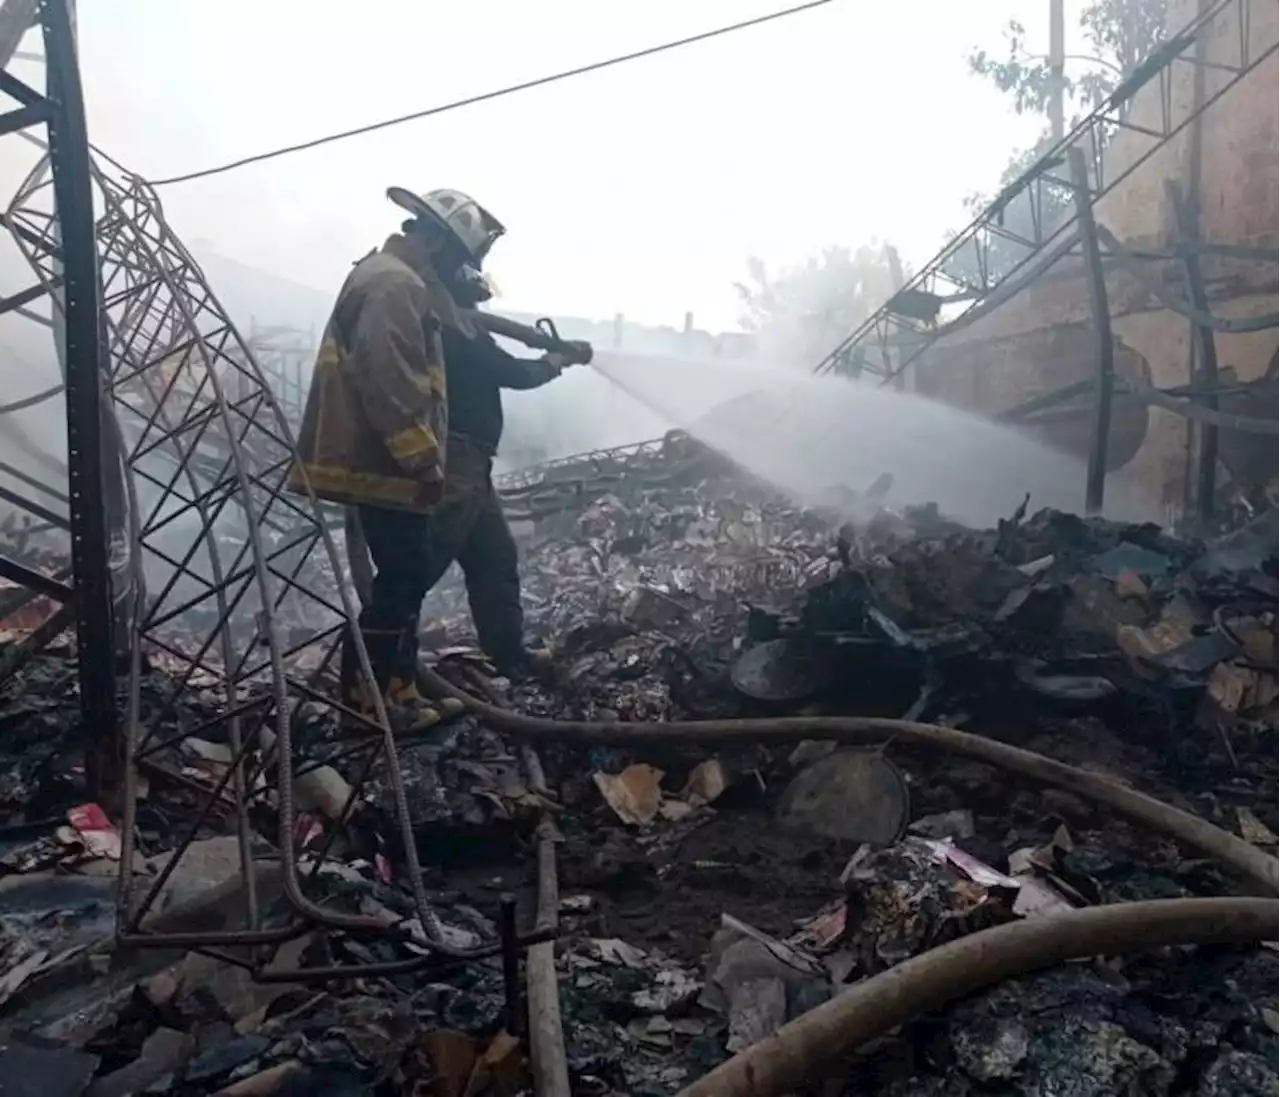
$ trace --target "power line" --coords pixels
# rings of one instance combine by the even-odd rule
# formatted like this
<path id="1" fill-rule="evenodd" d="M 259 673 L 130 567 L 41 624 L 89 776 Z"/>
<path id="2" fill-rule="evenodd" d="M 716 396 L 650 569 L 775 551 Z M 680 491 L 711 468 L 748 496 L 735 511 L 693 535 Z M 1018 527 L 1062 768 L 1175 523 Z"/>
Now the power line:
<path id="1" fill-rule="evenodd" d="M 223 173 L 248 165 L 451 111 L 654 55 L 778 20 L 828 4 L 833 0 L 811 0 L 800 5 L 662 44 L 552 74 L 404 115 L 236 160 L 211 168 L 150 182 L 153 187 L 170 185 Z"/>
<path id="2" fill-rule="evenodd" d="M 4 405 L 0 405 L 0 415 L 16 412 L 39 404 L 58 395 L 64 391 L 64 386 L 60 384 L 47 390 Z"/>

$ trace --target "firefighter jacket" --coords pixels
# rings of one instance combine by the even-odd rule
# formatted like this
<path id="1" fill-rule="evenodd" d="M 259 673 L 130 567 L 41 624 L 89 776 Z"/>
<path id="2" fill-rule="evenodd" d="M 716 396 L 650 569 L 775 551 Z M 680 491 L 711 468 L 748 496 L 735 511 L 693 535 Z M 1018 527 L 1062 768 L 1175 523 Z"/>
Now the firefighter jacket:
<path id="1" fill-rule="evenodd" d="M 422 275 L 403 261 L 404 238 L 393 235 L 384 246 L 358 262 L 342 287 L 325 330 L 312 377 L 298 440 L 298 458 L 289 472 L 289 486 L 296 491 L 312 490 L 317 497 L 348 505 L 365 505 L 425 513 L 439 500 L 444 480 L 448 426 L 447 391 L 441 335 L 443 326 L 474 332 L 472 322 L 463 316 L 441 282 L 431 274 Z"/>

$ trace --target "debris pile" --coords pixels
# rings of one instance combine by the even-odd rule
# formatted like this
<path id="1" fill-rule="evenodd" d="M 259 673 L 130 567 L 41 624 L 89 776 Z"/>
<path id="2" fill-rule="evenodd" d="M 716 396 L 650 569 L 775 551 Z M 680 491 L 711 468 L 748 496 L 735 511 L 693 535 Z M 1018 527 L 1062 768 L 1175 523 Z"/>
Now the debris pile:
<path id="1" fill-rule="evenodd" d="M 133 948 L 115 941 L 117 889 L 123 851 L 121 835 L 98 804 L 83 802 L 85 736 L 80 725 L 74 661 L 66 649 L 49 649 L 5 686 L 0 766 L 0 1078 L 20 1071 L 43 1097 L 124 1094 L 402 1093 L 430 1083 L 446 1093 L 509 1093 L 524 1067 L 501 957 L 407 974 L 320 982 L 291 980 L 293 971 L 349 964 L 400 964 L 423 956 L 425 943 L 390 827 L 379 807 L 380 781 L 368 785 L 345 829 L 331 830 L 353 788 L 335 766 L 317 766 L 295 780 L 299 866 L 308 898 L 329 908 L 374 918 L 402 932 L 384 938 L 305 930 L 262 956 L 239 946 L 214 949 L 209 955 Z M 179 697 L 161 731 L 174 741 L 145 765 L 132 868 L 135 894 L 159 886 L 153 928 L 167 933 L 242 928 L 244 892 L 231 796 L 218 788 L 231 764 L 231 751 L 215 722 L 216 698 L 197 679 Z M 446 779 L 461 787 L 446 803 L 458 826 L 485 824 L 468 813 L 480 802 L 508 821 L 522 810 L 509 786 L 492 792 L 461 776 L 481 765 L 465 756 L 472 750 L 496 773 L 497 736 L 465 723 L 436 747 Z M 499 939 L 500 894 L 483 889 L 475 903 L 434 864 L 428 884 L 444 943 L 468 950 Z M 257 900 L 272 925 L 282 904 L 272 778 L 259 775 L 254 808 Z M 174 699 L 175 676 L 158 658 L 143 681 L 143 710 L 158 710 Z M 252 961 L 275 980 L 256 983 L 244 964 Z M 174 847 L 194 826 L 196 839 L 177 860 Z M 214 809 L 200 817 L 211 794 Z"/>
<path id="2" fill-rule="evenodd" d="M 970 730 L 1127 783 L 1276 853 L 1276 542 L 1274 514 L 1210 545 L 1172 538 L 1158 529 L 1019 507 L 993 531 L 967 530 L 930 507 L 893 509 L 891 478 L 801 507 L 679 436 L 610 470 L 564 468 L 507 496 L 521 539 L 528 625 L 558 655 L 554 682 L 489 680 L 473 653 L 461 582 L 442 583 L 427 609 L 432 662 L 450 680 L 531 715 L 625 725 L 648 721 L 849 714 L 899 717 Z M 819 740 L 785 743 L 539 744 L 545 783 L 510 736 L 468 714 L 402 750 L 423 883 L 453 943 L 493 941 L 513 895 L 523 924 L 532 923 L 540 841 L 553 838 L 559 869 L 558 971 L 569 1069 L 576 1094 L 672 1095 L 717 1064 L 848 988 L 935 947 L 985 929 L 1128 900 L 1232 894 L 1239 886 L 1227 871 L 1067 790 L 1035 788 L 996 768 L 895 742 L 860 748 Z M 72 665 L 55 652 L 8 684 L 0 742 L 0 895 L 0 1045 L 0 1075 L 42 1076 L 41 1094 L 515 1093 L 528 1084 L 519 1013 L 499 956 L 452 970 L 312 984 L 252 982 L 241 968 L 201 956 L 140 955 L 109 947 L 120 836 L 83 794 Z M 1273 946 L 1087 960 L 1010 981 L 897 1029 L 811 1080 L 815 1093 L 1210 1096 L 1275 1093 L 1277 964 Z M 375 769 L 351 818 L 329 842 L 356 775 L 321 721 L 299 737 L 323 764 L 298 784 L 297 842 L 318 894 L 346 909 L 407 927 L 414 915 L 385 772 Z M 139 880 L 154 880 L 167 851 L 231 763 L 212 697 L 186 689 L 139 821 Z M 274 966 L 401 960 L 415 949 L 413 928 L 397 940 L 309 932 L 279 947 Z M 235 844 L 230 811 L 212 812 L 199 829 L 206 876 L 169 885 L 208 891 Z M 265 859 L 276 854 L 271 772 L 265 774 L 254 828 Z M 171 672 L 154 662 L 143 704 L 167 704 Z"/>
<path id="3" fill-rule="evenodd" d="M 720 470 L 674 483 L 638 475 L 592 498 L 568 518 L 545 523 L 524 548 L 530 621 L 558 646 L 563 674 L 556 690 L 515 689 L 522 709 L 570 718 L 634 721 L 747 715 L 877 713 L 964 727 L 1112 776 L 1205 817 L 1274 854 L 1276 846 L 1276 552 L 1274 515 L 1209 546 L 1169 537 L 1157 528 L 1020 508 L 994 531 L 965 530 L 930 508 L 882 508 L 883 484 L 808 510 Z M 561 751 L 554 755 L 565 810 L 562 884 L 578 892 L 568 923 L 643 951 L 612 967 L 627 995 L 599 994 L 599 967 L 573 979 L 582 1016 L 569 1033 L 597 1078 L 612 1077 L 594 1049 L 622 1042 L 611 1061 L 616 1092 L 671 1092 L 724 1052 L 796 1015 L 786 978 L 755 977 L 736 1021 L 725 991 L 655 1016 L 635 1009 L 636 971 L 715 983 L 715 931 L 725 917 L 785 949 L 804 925 L 825 928 L 806 954 L 826 987 L 804 1005 L 927 949 L 988 926 L 1084 906 L 1147 898 L 1230 894 L 1237 885 L 1214 865 L 1185 857 L 1172 841 L 1113 818 L 1067 791 L 1030 788 L 987 766 L 895 748 L 902 772 L 882 754 L 814 742 L 786 751 L 742 747 L 710 758 L 692 747 Z M 1267 1044 L 1275 994 L 1258 991 L 1222 1007 L 1253 1035 L 1215 1057 L 1126 1037 L 1180 1081 L 1149 1092 L 1195 1092 Z M 859 1065 L 850 1092 L 870 1092 L 869 1076 L 907 1092 L 960 1092 L 1000 1080 L 980 1064 L 966 1082 L 951 1056 L 911 1058 L 887 1073 L 876 1056 Z M 1050 1092 L 1070 1043 L 1030 1039 L 1004 1077 L 1009 1092 Z M 1112 1011 L 1080 1007 L 1071 1024 L 1095 1027 L 1105 1043 L 1157 976 L 1145 970 L 1129 989 L 1111 975 Z M 440 592 L 435 621 L 454 644 L 467 638 L 460 585 Z M 1099 1062 L 1085 1093 L 1133 1092 L 1121 1067 Z M 1022 980 L 998 992 L 1034 1003 L 1059 973 Z M 707 765 L 720 774 L 713 798 L 689 801 L 690 776 Z M 1062 1031 L 1066 1015 L 1089 995 L 1086 978 L 1043 1029 Z M 1204 976 L 1194 957 L 1158 979 L 1197 982 Z M 1224 961 L 1275 972 L 1273 953 Z M 958 1011 L 953 1047 L 976 1038 Z M 601 962 L 569 953 L 569 971 Z M 604 1033 L 585 1022 L 612 1019 Z"/>

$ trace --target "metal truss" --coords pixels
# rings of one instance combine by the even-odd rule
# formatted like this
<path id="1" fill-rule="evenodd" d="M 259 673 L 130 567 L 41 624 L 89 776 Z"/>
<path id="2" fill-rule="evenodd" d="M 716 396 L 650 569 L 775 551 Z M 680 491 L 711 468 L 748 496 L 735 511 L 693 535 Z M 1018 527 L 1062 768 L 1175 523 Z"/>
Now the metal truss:
<path id="1" fill-rule="evenodd" d="M 598 476 L 612 474 L 622 475 L 630 466 L 662 451 L 667 442 L 667 438 L 658 438 L 605 449 L 591 450 L 544 462 L 499 475 L 494 478 L 494 487 L 506 497 L 515 496 L 547 484 L 587 475 Z"/>
<path id="2" fill-rule="evenodd" d="M 300 425 L 307 394 L 307 378 L 316 355 L 317 343 L 315 331 L 287 326 L 259 326 L 251 324 L 248 340 L 249 350 L 272 390 L 277 405 L 286 421 L 292 426 Z"/>
<path id="3" fill-rule="evenodd" d="M 884 384 L 896 379 L 938 340 L 1007 301 L 1074 248 L 1079 220 L 1071 211 L 1076 186 L 1067 169 L 1069 150 L 1082 149 L 1088 161 L 1086 200 L 1090 208 L 1266 60 L 1276 54 L 1276 40 L 1260 45 L 1250 42 L 1252 0 L 1213 0 L 1184 30 L 1154 53 L 1093 112 L 1010 186 L 883 305 L 816 365 L 813 372 L 879 376 Z M 1188 66 L 1217 74 L 1215 85 L 1199 105 L 1179 103 L 1173 93 L 1179 70 Z M 1148 143 L 1118 171 L 1108 176 L 1103 154 L 1120 131 Z M 1234 18 L 1239 31 L 1231 45 L 1236 52 L 1230 62 L 1204 60 L 1210 40 L 1221 43 L 1223 18 Z M 1152 123 L 1137 121 L 1129 109 L 1137 95 L 1150 87 L 1158 90 L 1159 117 Z M 1015 250 L 1017 260 L 1000 264 L 995 249 Z M 1030 225 L 1030 233 L 1013 230 L 1012 223 Z"/>
<path id="4" fill-rule="evenodd" d="M 288 493 L 285 480 L 295 457 L 287 413 L 195 263 L 167 223 L 153 190 L 105 156 L 89 157 L 66 0 L 43 0 L 49 99 L 4 73 L 0 87 L 21 105 L 0 119 L 0 129 L 46 123 L 46 148 L 9 203 L 3 222 L 36 277 L 30 290 L 0 304 L 15 311 L 43 298 L 53 304 L 43 322 L 64 349 L 67 429 L 65 515 L 49 509 L 47 520 L 70 527 L 70 565 L 51 575 L 9 560 L 0 574 L 19 577 L 25 592 L 74 606 L 86 726 L 111 730 L 120 725 L 113 656 L 123 645 L 129 666 L 120 751 L 106 756 L 121 769 L 118 789 L 105 762 L 102 792 L 123 817 L 118 936 L 132 946 L 203 949 L 275 981 L 404 972 L 491 956 L 546 937 L 546 932 L 462 949 L 448 945 L 425 892 L 397 748 L 355 623 L 357 606 L 320 507 L 313 495 Z M 363 786 L 379 766 L 393 797 L 389 812 L 417 916 L 394 926 L 327 901 L 323 871 L 342 835 L 361 817 Z M 170 880 L 190 862 L 193 844 L 216 815 L 234 821 L 239 864 L 233 883 L 242 911 L 218 931 L 171 930 L 159 909 Z M 136 820 L 148 783 L 194 790 L 197 802 L 158 876 L 135 876 Z M 340 761 L 356 776 L 340 809 L 328 811 L 320 844 L 298 845 L 298 791 L 326 765 Z M 376 711 L 355 712 L 338 701 L 336 651 L 349 632 L 358 648 L 362 684 Z M 273 946 L 311 932 L 328 938 L 323 966 L 267 970 Z M 408 960 L 343 963 L 340 937 L 389 936 L 411 944 Z M 188 777 L 182 744 L 194 738 L 221 744 L 227 760 L 206 783 Z M 267 888 L 254 837 L 264 818 L 273 818 L 276 832 Z M 123 515 L 122 537 L 113 538 L 107 515 Z M 38 517 L 37 500 L 20 499 Z"/>
<path id="5" fill-rule="evenodd" d="M 325 760 L 345 759 L 359 776 L 336 821 L 348 820 L 366 777 L 380 764 L 394 797 L 393 813 L 426 949 L 436 957 L 454 961 L 496 954 L 501 943 L 468 951 L 447 947 L 425 894 L 397 747 L 379 700 L 375 721 L 336 702 L 335 655 L 357 612 L 330 533 L 315 499 L 288 495 L 284 482 L 295 457 L 288 424 L 248 347 L 237 335 L 193 261 L 165 223 L 156 196 L 135 178 L 117 182 L 101 171 L 96 174 L 107 212 L 100 227 L 107 323 L 113 334 L 112 391 L 121 417 L 136 420 L 126 461 L 137 489 L 136 537 L 145 554 L 171 571 L 147 602 L 136 628 L 130 724 L 134 731 L 126 799 L 126 833 L 138 800 L 137 772 L 143 766 L 162 768 L 182 738 L 222 727 L 233 755 L 175 856 L 135 904 L 132 873 L 122 872 L 123 937 L 131 941 L 158 945 L 271 943 L 313 926 L 355 934 L 387 934 L 381 920 L 324 907 L 312 896 L 325 856 L 313 857 L 308 879 L 299 872 L 294 785 Z M 205 818 L 229 792 L 235 811 L 247 900 L 245 927 L 221 934 L 147 933 L 146 918 Z M 255 896 L 249 808 L 267 786 L 274 792 L 285 916 L 274 923 Z M 177 684 L 166 704 L 145 718 L 140 706 L 141 656 L 150 649 L 164 655 Z M 220 697 L 214 716 L 176 733 L 171 726 L 184 692 L 199 675 Z M 413 970 L 431 964 L 430 956 L 394 963 L 390 970 Z M 193 610 L 211 610 L 211 624 L 193 628 Z M 361 650 L 366 692 L 376 697 L 372 674 Z M 165 450 L 173 467 L 161 471 L 153 457 Z M 265 787 L 260 775 L 274 767 L 273 780 Z M 190 532 L 172 536 L 185 520 Z"/>

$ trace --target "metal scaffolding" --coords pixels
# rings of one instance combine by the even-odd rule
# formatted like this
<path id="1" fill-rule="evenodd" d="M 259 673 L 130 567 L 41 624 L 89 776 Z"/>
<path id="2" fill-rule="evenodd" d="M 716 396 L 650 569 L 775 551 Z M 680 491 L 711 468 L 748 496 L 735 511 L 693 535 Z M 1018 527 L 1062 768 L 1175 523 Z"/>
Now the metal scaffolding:
<path id="1" fill-rule="evenodd" d="M 261 326 L 252 320 L 248 340 L 249 349 L 274 394 L 277 405 L 288 423 L 295 428 L 300 424 L 307 394 L 311 367 L 315 359 L 318 344 L 315 330 L 282 325 Z"/>

